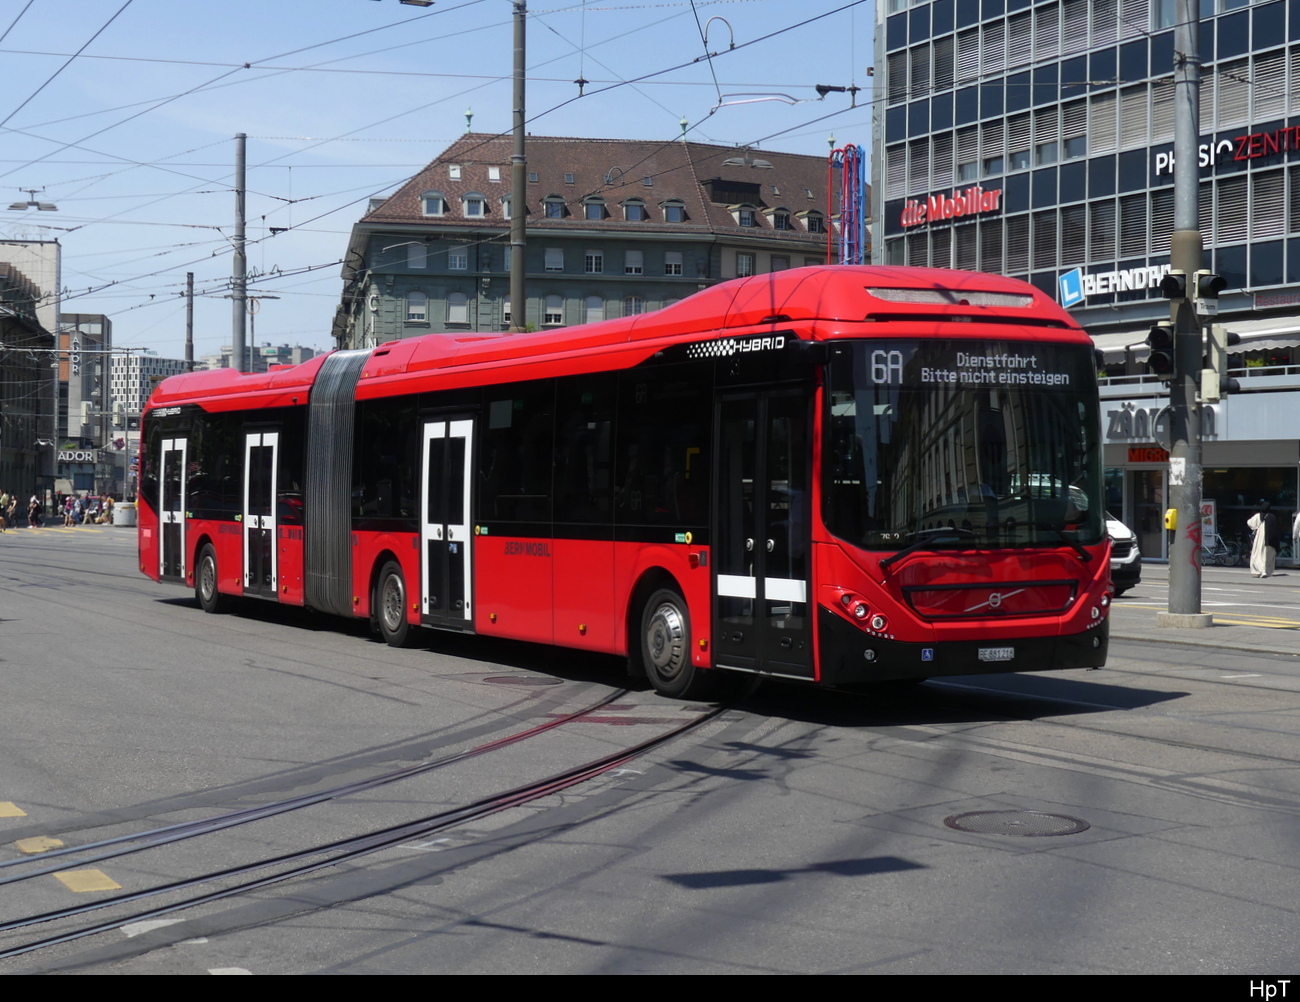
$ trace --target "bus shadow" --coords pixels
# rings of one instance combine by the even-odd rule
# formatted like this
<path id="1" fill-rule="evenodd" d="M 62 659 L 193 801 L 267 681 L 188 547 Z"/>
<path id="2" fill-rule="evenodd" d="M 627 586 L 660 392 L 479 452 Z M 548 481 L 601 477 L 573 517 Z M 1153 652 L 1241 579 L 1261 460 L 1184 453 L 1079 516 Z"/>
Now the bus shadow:
<path id="1" fill-rule="evenodd" d="M 735 708 L 772 717 L 837 726 L 903 726 L 908 724 L 973 722 L 1010 717 L 1020 719 L 1097 713 L 1151 706 L 1186 696 L 1185 692 L 1110 685 L 1103 681 L 1104 673 L 1073 669 L 1065 673 L 1016 673 L 938 678 L 917 684 L 889 683 L 843 690 L 766 679 L 753 693 L 730 704 Z M 527 671 L 561 680 L 640 689 L 649 688 L 643 679 L 629 678 L 626 657 L 477 635 L 427 629 L 417 632 L 411 649 L 481 664 L 485 670 Z M 385 644 L 371 634 L 367 620 L 344 618 L 294 606 L 243 598 L 231 616 L 315 633 L 330 632 L 362 639 L 382 652 Z M 193 596 L 158 599 L 163 604 L 201 614 Z"/>
<path id="2" fill-rule="evenodd" d="M 1190 695 L 1184 691 L 1148 689 L 1057 675 L 1009 674 L 948 677 L 911 685 L 864 686 L 850 691 L 766 683 L 738 707 L 753 712 L 805 722 L 844 727 L 868 727 L 981 722 L 1010 718 L 1027 720 L 1099 713 L 1153 706 Z M 1070 674 L 1076 676 L 1083 670 L 1073 669 Z"/>

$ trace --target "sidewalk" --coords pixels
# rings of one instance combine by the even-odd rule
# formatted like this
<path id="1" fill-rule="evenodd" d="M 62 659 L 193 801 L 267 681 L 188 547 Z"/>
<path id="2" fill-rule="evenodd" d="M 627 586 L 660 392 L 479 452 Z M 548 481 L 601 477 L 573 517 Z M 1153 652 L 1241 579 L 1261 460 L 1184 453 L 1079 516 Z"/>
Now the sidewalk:
<path id="1" fill-rule="evenodd" d="M 1186 629 L 1157 626 L 1156 613 L 1168 609 L 1168 565 L 1143 563 L 1141 584 L 1112 603 L 1110 638 L 1300 656 L 1300 568 L 1280 567 L 1277 575 L 1264 580 L 1251 577 L 1248 568 L 1202 568 L 1202 611 L 1213 615 L 1214 625 L 1206 628 Z"/>

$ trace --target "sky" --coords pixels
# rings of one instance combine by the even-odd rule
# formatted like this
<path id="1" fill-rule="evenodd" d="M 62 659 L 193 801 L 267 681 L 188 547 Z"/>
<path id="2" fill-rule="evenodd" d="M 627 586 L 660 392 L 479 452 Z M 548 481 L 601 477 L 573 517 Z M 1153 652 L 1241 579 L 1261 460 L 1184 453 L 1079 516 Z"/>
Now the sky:
<path id="1" fill-rule="evenodd" d="M 0 67 L 7 85 L 0 99 L 0 239 L 58 239 L 62 248 L 63 311 L 109 315 L 116 345 L 184 357 L 186 272 L 195 273 L 195 357 L 230 344 L 235 134 L 247 138 L 247 219 L 249 295 L 258 298 L 250 342 L 330 348 L 330 326 L 342 287 L 340 268 L 351 227 L 372 197 L 390 194 L 466 130 L 467 110 L 475 132 L 507 132 L 511 129 L 512 5 L 508 0 L 440 0 L 428 8 L 380 0 L 0 0 Z M 530 133 L 580 137 L 673 139 L 684 117 L 692 140 L 825 156 L 829 138 L 870 148 L 874 0 L 685 0 L 674 2 L 528 0 L 526 108 Z M 819 100 L 815 85 L 862 87 L 855 100 L 834 91 Z M 30 198 L 57 206 L 57 211 L 4 209 Z"/>

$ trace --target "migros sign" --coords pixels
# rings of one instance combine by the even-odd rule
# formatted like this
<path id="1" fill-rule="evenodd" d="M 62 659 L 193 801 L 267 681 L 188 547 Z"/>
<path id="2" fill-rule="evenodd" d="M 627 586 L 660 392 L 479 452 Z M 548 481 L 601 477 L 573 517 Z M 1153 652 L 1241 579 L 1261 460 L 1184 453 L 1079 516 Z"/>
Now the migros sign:
<path id="1" fill-rule="evenodd" d="M 905 228 L 966 216 L 999 211 L 1002 188 L 987 190 L 976 184 L 963 190 L 956 190 L 950 195 L 940 194 L 932 195 L 925 199 L 907 199 L 901 214 L 901 225 Z"/>

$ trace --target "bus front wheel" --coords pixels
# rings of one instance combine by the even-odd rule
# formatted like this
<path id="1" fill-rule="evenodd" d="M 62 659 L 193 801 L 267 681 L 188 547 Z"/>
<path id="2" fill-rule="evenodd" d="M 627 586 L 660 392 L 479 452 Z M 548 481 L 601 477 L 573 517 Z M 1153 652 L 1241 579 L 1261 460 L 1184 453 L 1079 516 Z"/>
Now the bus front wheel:
<path id="1" fill-rule="evenodd" d="M 704 698 L 710 688 L 707 673 L 692 663 L 690 647 L 690 618 L 685 601 L 675 589 L 665 588 L 652 593 L 643 610 L 640 634 L 640 654 L 646 676 L 655 690 L 666 697 L 684 699 Z"/>
<path id="2" fill-rule="evenodd" d="M 399 565 L 393 561 L 389 561 L 383 567 L 377 580 L 373 606 L 380 635 L 390 647 L 405 647 L 411 638 L 411 628 L 406 616 L 406 591 L 403 574 Z"/>
<path id="3" fill-rule="evenodd" d="M 195 577 L 195 592 L 196 598 L 204 612 L 212 614 L 227 611 L 229 607 L 229 597 L 221 594 L 218 588 L 218 575 L 215 551 L 211 544 L 206 544 L 200 552 Z"/>

